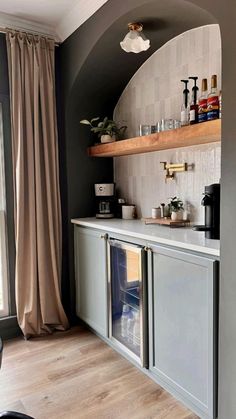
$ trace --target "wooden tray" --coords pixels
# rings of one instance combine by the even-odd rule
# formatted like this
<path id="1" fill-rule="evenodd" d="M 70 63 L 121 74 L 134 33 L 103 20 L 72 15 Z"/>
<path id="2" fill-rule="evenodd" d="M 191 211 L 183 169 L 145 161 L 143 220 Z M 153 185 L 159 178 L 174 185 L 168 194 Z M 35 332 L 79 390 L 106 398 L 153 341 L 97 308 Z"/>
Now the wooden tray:
<path id="1" fill-rule="evenodd" d="M 186 227 L 190 225 L 190 221 L 188 220 L 182 220 L 172 221 L 171 218 L 142 218 L 142 219 L 145 223 L 146 224 L 156 224 L 168 226 L 173 228 L 182 227 Z"/>

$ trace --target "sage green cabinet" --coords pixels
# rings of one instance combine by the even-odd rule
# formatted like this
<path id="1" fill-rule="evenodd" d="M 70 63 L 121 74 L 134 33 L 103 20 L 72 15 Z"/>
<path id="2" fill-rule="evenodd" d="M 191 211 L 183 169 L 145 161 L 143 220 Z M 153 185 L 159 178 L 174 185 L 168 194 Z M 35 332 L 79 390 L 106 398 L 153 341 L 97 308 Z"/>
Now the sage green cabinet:
<path id="1" fill-rule="evenodd" d="M 137 239 L 116 234 L 111 238 L 144 245 L 148 253 L 148 264 L 147 268 L 148 282 L 148 299 L 149 371 L 152 378 L 176 397 L 185 403 L 203 419 L 215 419 L 217 414 L 216 410 L 217 400 L 217 372 L 218 298 L 218 262 L 214 258 L 163 246 L 154 243 L 142 242 Z M 110 342 L 108 335 L 109 304 L 108 299 L 108 262 L 109 258 L 107 242 L 108 236 L 102 231 L 86 227 L 74 226 L 75 244 L 76 305 L 77 315 L 96 331 Z"/>
<path id="2" fill-rule="evenodd" d="M 78 316 L 97 332 L 103 336 L 108 337 L 107 282 L 107 263 L 106 240 L 106 236 L 101 231 L 75 226 L 74 231 L 75 253 L 75 268 L 76 290 L 76 311 Z"/>
<path id="3" fill-rule="evenodd" d="M 151 272 L 149 287 L 150 313 L 149 319 L 150 341 L 150 369 L 160 382 L 174 394 L 185 400 L 200 413 L 200 418 L 214 418 L 216 401 L 216 355 L 217 340 L 216 301 L 217 280 L 216 276 L 217 262 L 207 258 L 175 250 L 164 248 L 160 246 L 151 246 L 150 259 L 149 265 Z"/>

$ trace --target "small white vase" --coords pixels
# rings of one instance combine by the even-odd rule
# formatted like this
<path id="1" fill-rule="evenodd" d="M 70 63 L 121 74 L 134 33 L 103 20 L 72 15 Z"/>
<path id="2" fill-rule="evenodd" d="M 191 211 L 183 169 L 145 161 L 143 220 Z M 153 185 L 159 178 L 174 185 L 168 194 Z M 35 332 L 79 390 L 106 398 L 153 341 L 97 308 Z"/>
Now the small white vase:
<path id="1" fill-rule="evenodd" d="M 113 137 L 107 134 L 106 135 L 102 135 L 101 138 L 101 143 L 107 143 L 114 142 L 116 139 L 114 135 Z"/>
<path id="2" fill-rule="evenodd" d="M 182 221 L 183 219 L 183 212 L 184 211 L 180 210 L 176 212 L 173 212 L 172 210 L 171 215 L 171 220 L 174 221 Z"/>
<path id="3" fill-rule="evenodd" d="M 178 212 L 173 212 L 172 210 L 171 215 L 171 220 L 173 221 L 177 221 L 178 219 Z"/>

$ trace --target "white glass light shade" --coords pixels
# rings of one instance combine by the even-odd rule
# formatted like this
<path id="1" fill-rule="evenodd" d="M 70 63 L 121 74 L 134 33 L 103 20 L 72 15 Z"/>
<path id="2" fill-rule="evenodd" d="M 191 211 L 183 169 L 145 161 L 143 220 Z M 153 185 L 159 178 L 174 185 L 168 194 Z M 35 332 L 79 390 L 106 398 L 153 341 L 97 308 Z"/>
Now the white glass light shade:
<path id="1" fill-rule="evenodd" d="M 139 53 L 143 51 L 146 51 L 150 46 L 150 42 L 141 31 L 132 30 L 127 34 L 122 42 L 120 42 L 120 45 L 123 50 L 127 52 Z"/>

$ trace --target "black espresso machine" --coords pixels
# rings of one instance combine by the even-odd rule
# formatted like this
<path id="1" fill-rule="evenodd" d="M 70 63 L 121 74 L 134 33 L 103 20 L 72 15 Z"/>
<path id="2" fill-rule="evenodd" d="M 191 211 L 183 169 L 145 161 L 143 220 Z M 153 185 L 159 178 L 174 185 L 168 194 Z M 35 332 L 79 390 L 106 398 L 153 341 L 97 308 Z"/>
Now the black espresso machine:
<path id="1" fill-rule="evenodd" d="M 104 183 L 100 184 L 95 184 L 96 208 L 96 218 L 114 218 L 115 206 L 115 184 L 113 183 Z"/>
<path id="2" fill-rule="evenodd" d="M 193 230 L 198 231 L 205 231 L 205 237 L 209 239 L 215 239 L 220 240 L 220 183 L 217 184 L 212 184 L 208 186 L 205 186 L 205 191 L 204 196 L 201 202 L 205 209 L 205 225 L 197 225 L 193 226 Z"/>

